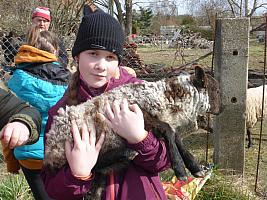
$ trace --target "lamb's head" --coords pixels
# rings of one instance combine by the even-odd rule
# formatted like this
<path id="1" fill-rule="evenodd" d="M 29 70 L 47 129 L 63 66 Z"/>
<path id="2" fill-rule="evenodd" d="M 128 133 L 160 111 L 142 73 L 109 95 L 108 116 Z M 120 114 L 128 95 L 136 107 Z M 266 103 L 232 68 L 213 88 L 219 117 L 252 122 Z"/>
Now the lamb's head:
<path id="1" fill-rule="evenodd" d="M 197 66 L 195 68 L 195 74 L 191 75 L 185 72 L 179 72 L 179 74 L 172 75 L 172 77 L 166 79 L 166 88 L 165 95 L 171 104 L 176 105 L 176 109 L 179 109 L 182 101 L 183 105 L 189 106 L 189 104 L 193 108 L 192 112 L 196 112 L 198 114 L 203 114 L 207 112 L 214 114 L 218 114 L 220 109 L 220 105 L 219 86 L 218 81 L 211 76 L 205 73 L 201 67 Z"/>
<path id="2" fill-rule="evenodd" d="M 203 95 L 203 98 L 207 98 L 204 96 L 208 95 L 209 108 L 207 111 L 205 105 L 203 105 L 203 111 L 205 112 L 209 112 L 216 115 L 220 113 L 220 105 L 221 103 L 219 91 L 219 82 L 214 78 L 210 75 L 205 73 L 203 69 L 201 67 L 197 66 L 195 68 L 195 76 L 194 74 L 191 78 L 191 80 L 193 84 L 197 89 L 198 90 L 200 95 Z M 200 101 L 203 102 L 204 104 L 204 101 Z"/>
<path id="3" fill-rule="evenodd" d="M 196 67 L 194 76 L 189 74 L 190 73 L 181 72 L 169 78 L 165 79 L 165 95 L 169 105 L 167 107 L 169 111 L 166 111 L 167 115 L 168 116 L 160 117 L 162 121 L 168 121 L 172 127 L 183 127 L 182 132 L 189 132 L 195 130 L 197 127 L 197 116 L 202 115 L 208 112 L 215 114 L 219 113 L 220 100 L 219 93 L 219 84 L 211 75 L 205 74 L 204 70 L 200 67 Z"/>

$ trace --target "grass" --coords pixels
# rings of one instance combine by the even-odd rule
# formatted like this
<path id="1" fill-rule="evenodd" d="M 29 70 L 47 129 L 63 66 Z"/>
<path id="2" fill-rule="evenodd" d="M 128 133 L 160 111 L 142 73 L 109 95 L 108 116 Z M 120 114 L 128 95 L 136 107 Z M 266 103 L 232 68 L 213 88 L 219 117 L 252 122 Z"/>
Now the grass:
<path id="1" fill-rule="evenodd" d="M 233 174 L 234 172 L 221 169 L 214 170 L 214 174 L 199 193 L 196 200 L 213 199 L 239 199 L 244 199 L 248 200 L 253 199 L 267 199 L 267 164 L 266 166 L 267 158 L 267 141 L 263 139 L 261 146 L 261 150 L 259 166 L 259 173 L 257 187 L 257 192 L 255 192 L 255 188 L 257 161 L 258 157 L 259 141 L 258 139 L 253 139 L 253 147 L 249 149 L 245 148 L 245 171 L 243 179 L 240 175 Z M 212 163 L 213 153 L 213 135 L 211 134 L 208 141 L 209 144 L 207 160 L 206 162 L 206 145 L 207 141 L 206 132 L 200 130 L 199 132 L 188 137 L 183 140 L 185 144 L 190 151 L 192 153 L 197 157 L 200 163 Z M 258 138 L 260 125 L 259 121 L 253 129 L 254 134 L 253 138 Z M 267 119 L 263 123 L 263 133 L 267 134 Z M 234 195 L 238 195 L 238 198 L 234 197 Z"/>
<path id="2" fill-rule="evenodd" d="M 168 67 L 173 67 L 181 65 L 192 61 L 206 54 L 212 50 L 202 49 L 184 49 L 183 54 L 184 52 L 184 60 L 186 61 L 183 61 L 179 53 L 180 52 L 175 49 L 170 49 L 167 45 L 163 45 L 163 47 L 158 47 L 152 46 L 142 47 L 138 48 L 138 52 L 140 56 L 144 61 L 144 63 L 148 64 L 152 64 L 157 63 L 163 64 Z M 263 69 L 264 53 L 264 43 L 258 43 L 255 39 L 251 39 L 249 45 L 249 69 L 254 69 L 261 70 Z M 198 63 L 202 65 L 211 67 L 212 63 L 212 56 L 210 55 Z M 178 52 L 177 57 L 175 57 L 176 52 Z"/>
<path id="3" fill-rule="evenodd" d="M 233 180 L 229 179 L 224 175 L 219 172 L 221 171 L 214 171 L 213 175 L 211 177 L 206 183 L 203 188 L 198 194 L 196 198 L 196 200 L 247 200 L 252 200 L 256 197 L 252 197 L 248 192 L 248 191 L 237 190 L 235 186 L 236 184 Z"/>
<path id="4" fill-rule="evenodd" d="M 184 55 L 184 57 L 183 55 L 184 61 L 181 57 L 179 53 L 180 52 L 175 49 L 170 49 L 165 44 L 161 50 L 161 47 L 144 47 L 138 48 L 138 52 L 146 64 L 153 64 L 158 63 L 166 65 L 168 67 L 173 67 L 181 65 L 187 63 L 200 57 L 201 56 L 206 54 L 210 52 L 212 50 L 202 49 L 186 49 L 183 51 Z M 200 61 L 200 64 L 202 64 L 206 66 L 210 66 L 212 56 L 208 56 L 208 57 Z"/>
<path id="5" fill-rule="evenodd" d="M 0 200 L 29 200 L 33 199 L 31 192 L 25 179 L 22 175 L 14 175 L 8 174 L 1 180 L 0 185 Z"/>
<path id="6" fill-rule="evenodd" d="M 249 55 L 249 69 L 255 69 L 263 71 L 264 61 L 264 43 L 259 43 L 255 40 L 253 38 L 250 42 Z"/>
<path id="7" fill-rule="evenodd" d="M 1 150 L 0 157 L 0 200 L 34 200 L 34 199 L 31 192 L 29 187 L 21 171 L 20 174 L 11 174 L 6 172 L 6 166 L 3 160 L 2 154 L 1 144 L 0 146 L 0 152 Z"/>

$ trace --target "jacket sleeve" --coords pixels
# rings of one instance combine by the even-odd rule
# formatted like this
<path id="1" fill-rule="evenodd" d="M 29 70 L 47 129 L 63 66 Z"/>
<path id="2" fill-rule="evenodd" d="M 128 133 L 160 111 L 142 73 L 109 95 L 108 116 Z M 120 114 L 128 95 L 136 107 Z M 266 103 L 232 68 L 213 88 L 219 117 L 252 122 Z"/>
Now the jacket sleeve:
<path id="1" fill-rule="evenodd" d="M 133 163 L 141 167 L 147 171 L 151 173 L 158 173 L 163 171 L 169 168 L 171 165 L 168 153 L 167 152 L 166 146 L 164 141 L 158 139 L 154 136 L 152 132 L 149 132 L 146 138 L 142 141 L 136 144 L 128 144 L 129 147 L 138 152 L 138 155 L 134 158 Z"/>
<path id="2" fill-rule="evenodd" d="M 56 173 L 50 173 L 48 170 L 44 169 L 42 171 L 41 176 L 45 186 L 45 188 L 49 196 L 54 199 L 61 200 L 72 200 L 81 199 L 91 188 L 92 182 L 94 181 L 94 177 L 88 181 L 80 180 L 76 178 L 72 175 L 71 171 L 68 165 L 67 165 L 63 167 Z"/>
<path id="3" fill-rule="evenodd" d="M 40 114 L 36 109 L 32 107 L 27 103 L 21 100 L 9 91 L 0 88 L 0 120 L 1 118 L 0 125 L 1 130 L 6 124 L 10 122 L 19 121 L 23 123 L 29 128 L 30 132 L 30 136 L 28 141 L 27 144 L 31 144 L 37 141 L 38 140 L 41 127 L 41 118 Z"/>
<path id="4" fill-rule="evenodd" d="M 30 133 L 30 136 L 28 141 L 27 144 L 31 144 L 37 141 L 38 140 L 41 124 L 41 117 L 38 111 L 25 102 L 22 101 L 14 95 L 8 90 L 3 90 L 5 89 L 0 88 L 0 129 L 2 129 L 7 123 L 17 121 L 24 123 L 29 129 Z M 3 147 L 3 156 L 5 161 L 7 165 L 7 171 L 13 173 L 17 173 L 20 168 L 18 161 L 16 159 L 13 154 L 13 151 L 6 146 L 2 145 Z"/>

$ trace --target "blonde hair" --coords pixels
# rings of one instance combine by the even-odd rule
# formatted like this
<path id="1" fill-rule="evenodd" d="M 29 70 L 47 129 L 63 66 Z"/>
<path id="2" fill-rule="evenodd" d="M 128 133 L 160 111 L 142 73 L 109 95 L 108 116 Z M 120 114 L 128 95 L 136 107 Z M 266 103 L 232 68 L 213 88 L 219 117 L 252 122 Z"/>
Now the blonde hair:
<path id="1" fill-rule="evenodd" d="M 41 31 L 39 27 L 37 26 L 32 26 L 29 30 L 27 36 L 27 44 L 34 47 L 47 52 L 54 53 L 58 51 L 59 47 L 58 43 L 58 39 L 55 34 L 49 31 Z"/>

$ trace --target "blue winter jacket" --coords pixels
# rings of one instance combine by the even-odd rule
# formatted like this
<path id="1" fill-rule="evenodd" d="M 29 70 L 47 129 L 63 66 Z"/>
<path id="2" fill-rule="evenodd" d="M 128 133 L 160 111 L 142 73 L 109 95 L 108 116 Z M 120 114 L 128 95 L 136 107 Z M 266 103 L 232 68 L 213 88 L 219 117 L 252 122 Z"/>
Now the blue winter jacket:
<path id="1" fill-rule="evenodd" d="M 48 117 L 48 112 L 49 108 L 56 104 L 58 100 L 62 97 L 67 87 L 68 82 L 70 78 L 70 73 L 68 69 L 67 69 L 58 62 L 54 62 L 38 63 L 19 63 L 13 73 L 12 78 L 8 82 L 8 87 L 20 98 L 28 102 L 33 106 L 37 108 L 41 114 L 42 118 L 42 124 L 40 136 L 38 141 L 31 145 L 26 145 L 18 147 L 14 149 L 14 154 L 17 160 L 22 160 L 31 159 L 42 160 L 44 157 L 44 131 L 45 127 Z"/>

